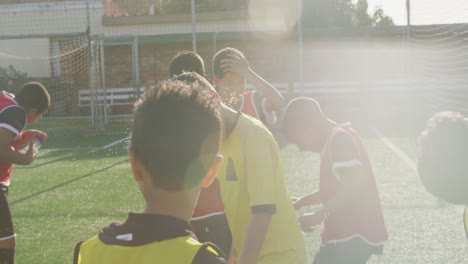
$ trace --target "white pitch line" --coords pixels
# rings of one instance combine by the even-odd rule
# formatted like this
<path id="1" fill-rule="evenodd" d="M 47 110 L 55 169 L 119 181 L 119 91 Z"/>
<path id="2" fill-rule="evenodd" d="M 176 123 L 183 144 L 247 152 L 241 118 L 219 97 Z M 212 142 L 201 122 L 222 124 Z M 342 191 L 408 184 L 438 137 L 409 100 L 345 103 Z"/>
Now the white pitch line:
<path id="1" fill-rule="evenodd" d="M 108 144 L 101 147 L 88 147 L 64 148 L 47 148 L 47 150 L 58 151 L 66 151 L 85 150 L 90 150 L 88 151 L 97 150 L 102 150 L 107 149 L 126 141 L 131 139 L 131 135 L 130 135 L 126 137 L 112 142 Z"/>
<path id="2" fill-rule="evenodd" d="M 417 167 L 416 162 L 412 159 L 389 139 L 378 130 L 379 129 L 373 128 L 372 129 L 374 132 L 382 142 L 394 152 L 402 161 L 406 163 L 407 166 L 415 172 L 417 172 Z"/>
<path id="3" fill-rule="evenodd" d="M 115 141 L 111 143 L 100 148 L 99 149 L 101 150 L 110 148 L 116 145 L 129 140 L 131 139 L 131 135 L 130 135 L 126 137 Z"/>
<path id="4" fill-rule="evenodd" d="M 392 150 L 401 160 L 405 162 L 410 169 L 417 173 L 417 167 L 416 162 L 412 159 L 385 136 L 376 128 L 371 128 L 374 132 L 384 144 Z M 463 214 L 466 207 L 462 206 L 455 206 L 454 208 L 458 213 Z M 447 202 L 446 202 L 439 198 L 437 198 L 438 204 L 439 207 L 448 205 Z"/>

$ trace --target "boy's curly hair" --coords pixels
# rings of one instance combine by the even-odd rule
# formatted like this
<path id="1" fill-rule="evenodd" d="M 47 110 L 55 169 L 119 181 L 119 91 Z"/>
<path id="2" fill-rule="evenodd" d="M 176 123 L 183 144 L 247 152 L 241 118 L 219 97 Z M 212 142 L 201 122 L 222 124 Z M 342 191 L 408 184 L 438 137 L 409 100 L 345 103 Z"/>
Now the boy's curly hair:
<path id="1" fill-rule="evenodd" d="M 423 184 L 429 192 L 453 204 L 468 204 L 468 121 L 459 113 L 446 111 L 435 114 L 428 122 L 426 128 L 422 133 L 419 140 L 420 150 L 418 162 L 418 166 L 419 174 Z"/>

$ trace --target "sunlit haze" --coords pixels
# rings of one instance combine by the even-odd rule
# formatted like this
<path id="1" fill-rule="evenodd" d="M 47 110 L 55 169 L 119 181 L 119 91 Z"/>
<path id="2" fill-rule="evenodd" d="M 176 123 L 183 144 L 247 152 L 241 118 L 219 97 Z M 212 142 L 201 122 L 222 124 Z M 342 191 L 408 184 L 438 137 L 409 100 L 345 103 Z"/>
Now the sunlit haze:
<path id="1" fill-rule="evenodd" d="M 411 16 L 412 24 L 416 25 L 423 24 L 434 24 L 457 23 L 464 23 L 468 22 L 468 16 L 466 15 L 468 11 L 468 1 L 462 0 L 411 0 Z M 406 25 L 406 0 L 368 0 L 370 10 L 374 10 L 376 6 L 381 6 L 387 15 L 391 16 L 398 25 Z"/>

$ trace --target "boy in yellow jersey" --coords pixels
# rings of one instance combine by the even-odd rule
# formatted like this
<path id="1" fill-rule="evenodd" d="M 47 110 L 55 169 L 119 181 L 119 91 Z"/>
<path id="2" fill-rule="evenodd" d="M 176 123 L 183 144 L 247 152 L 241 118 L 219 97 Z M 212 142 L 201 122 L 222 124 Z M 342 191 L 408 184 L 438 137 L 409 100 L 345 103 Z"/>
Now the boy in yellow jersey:
<path id="1" fill-rule="evenodd" d="M 222 161 L 222 156 L 218 154 L 220 141 L 221 125 L 218 99 L 214 97 L 203 83 L 195 82 L 189 84 L 178 81 L 165 81 L 158 84 L 157 89 L 148 89 L 141 101 L 136 104 L 131 142 L 129 153 L 134 180 L 136 180 L 146 202 L 146 208 L 142 214 L 130 213 L 127 220 L 121 224 L 114 223 L 102 229 L 99 235 L 78 244 L 75 250 L 74 263 L 85 264 L 109 264 L 130 263 L 134 264 L 165 263 L 181 263 L 218 264 L 225 263 L 222 252 L 211 244 L 198 242 L 191 230 L 189 222 L 201 188 L 209 186 L 214 179 Z"/>
<path id="2" fill-rule="evenodd" d="M 229 225 L 232 233 L 233 242 L 233 251 L 241 264 L 260 263 L 265 264 L 282 263 L 301 264 L 306 262 L 304 240 L 297 222 L 295 213 L 283 174 L 283 166 L 278 146 L 273 136 L 261 122 L 244 114 L 236 113 L 238 117 L 222 144 L 221 153 L 225 156 L 225 160 L 218 176 L 221 188 L 221 192 Z"/>
<path id="3" fill-rule="evenodd" d="M 267 264 L 302 264 L 306 262 L 305 255 L 305 243 L 298 224 L 293 206 L 284 180 L 282 163 L 277 143 L 266 127 L 258 120 L 233 110 L 223 104 L 221 113 L 225 128 L 221 152 L 226 157 L 218 175 L 227 218 L 232 234 L 232 256 L 237 258 L 239 264 L 252 264 L 256 263 Z M 175 78 L 189 82 L 203 82 L 204 78 L 194 73 L 187 73 Z"/>

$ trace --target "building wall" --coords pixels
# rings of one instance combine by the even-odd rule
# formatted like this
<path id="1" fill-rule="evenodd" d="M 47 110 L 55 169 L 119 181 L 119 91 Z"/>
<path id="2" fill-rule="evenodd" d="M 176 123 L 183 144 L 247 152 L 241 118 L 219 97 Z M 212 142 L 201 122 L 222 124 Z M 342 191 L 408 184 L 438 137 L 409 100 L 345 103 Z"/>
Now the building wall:
<path id="1" fill-rule="evenodd" d="M 387 35 L 371 36 L 364 34 L 359 34 L 353 37 L 336 36 L 306 36 L 303 44 L 304 82 L 360 82 L 368 92 L 379 87 L 372 87 L 372 80 L 401 80 L 406 78 L 411 58 L 405 49 L 403 36 Z M 229 46 L 237 48 L 244 52 L 254 70 L 271 83 L 291 83 L 299 81 L 299 56 L 295 36 L 286 36 L 282 25 L 270 20 L 244 20 L 236 21 L 197 22 L 197 32 L 237 32 L 260 31 L 271 33 L 246 38 L 230 37 L 237 40 L 220 40 L 215 43 L 211 40 L 198 41 L 198 51 L 205 60 L 208 78 L 211 74 L 211 59 L 217 50 Z M 0 9 L 0 36 L 11 40 L 0 40 L 0 66 L 11 63 L 7 58 L 13 56 L 43 58 L 50 55 L 49 41 L 45 38 L 37 41 L 33 39 L 19 40 L 18 37 L 39 35 L 44 36 L 85 32 L 87 27 L 86 1 L 67 1 L 62 3 L 51 3 L 2 5 Z M 91 1 L 91 34 L 96 37 L 103 37 L 110 39 L 122 36 L 151 36 L 185 34 L 190 34 L 192 30 L 191 23 L 185 23 L 114 26 L 107 26 L 102 23 L 104 8 L 101 0 Z M 167 72 L 170 60 L 180 50 L 191 50 L 191 43 L 174 43 L 141 44 L 139 48 L 140 76 L 142 84 L 151 84 L 169 77 Z M 87 51 L 74 46 L 74 42 L 83 44 L 81 40 L 63 44 L 79 51 L 69 59 L 62 58 L 60 73 L 68 85 L 68 91 L 60 92 L 68 112 L 74 115 L 81 112 L 76 106 L 78 89 L 89 89 L 87 77 Z M 128 87 L 135 86 L 133 71 L 132 50 L 130 45 L 105 46 L 105 80 L 107 88 Z M 16 62 L 17 70 L 26 71 L 33 77 L 50 77 L 52 71 L 50 61 L 43 60 L 43 64 L 38 66 L 23 62 Z M 412 73 L 419 67 L 412 64 Z"/>
<path id="2" fill-rule="evenodd" d="M 16 39 L 12 40 L 0 40 L 0 67 L 7 67 L 10 65 L 23 72 L 27 72 L 29 77 L 37 77 L 41 78 L 50 76 L 50 63 L 48 59 L 46 59 L 49 55 L 49 39 L 45 38 L 37 39 L 20 40 Z"/>
<path id="3" fill-rule="evenodd" d="M 408 59 L 403 40 L 394 38 L 378 38 L 369 40 L 353 39 L 343 40 L 337 39 L 313 39 L 304 41 L 304 82 L 370 82 L 374 80 L 397 80 L 406 78 L 406 67 Z M 244 52 L 252 68 L 267 80 L 274 83 L 283 83 L 299 81 L 299 61 L 297 45 L 294 39 L 260 40 L 232 41 L 218 41 L 215 48 L 212 41 L 198 42 L 198 51 L 205 61 L 208 77 L 211 77 L 211 60 L 216 51 L 224 47 L 235 47 Z M 168 77 L 167 72 L 170 61 L 179 50 L 191 50 L 191 43 L 176 43 L 172 44 L 144 44 L 139 46 L 140 77 L 143 82 L 156 82 Z M 108 87 L 121 87 L 132 85 L 132 69 L 131 48 L 127 46 L 113 46 L 105 48 L 106 78 Z"/>
<path id="4" fill-rule="evenodd" d="M 67 1 L 63 2 L 30 3 L 20 4 L 2 5 L 0 9 L 0 36 L 12 36 L 36 34 L 65 34 L 70 33 L 85 32 L 87 28 L 87 8 L 86 1 Z M 147 25 L 107 26 L 103 24 L 104 8 L 103 0 L 90 0 L 90 26 L 92 35 L 119 36 L 138 35 L 142 36 L 149 35 L 180 34 L 188 33 L 192 32 L 192 26 L 190 21 L 182 23 L 158 23 Z M 197 22 L 197 32 L 233 32 L 253 30 L 259 30 L 276 31 L 285 29 L 283 24 L 277 22 L 274 18 L 264 19 L 259 19 L 206 22 Z"/>

